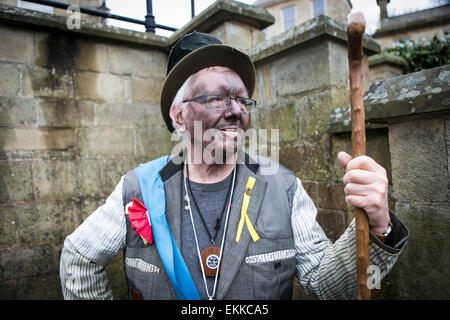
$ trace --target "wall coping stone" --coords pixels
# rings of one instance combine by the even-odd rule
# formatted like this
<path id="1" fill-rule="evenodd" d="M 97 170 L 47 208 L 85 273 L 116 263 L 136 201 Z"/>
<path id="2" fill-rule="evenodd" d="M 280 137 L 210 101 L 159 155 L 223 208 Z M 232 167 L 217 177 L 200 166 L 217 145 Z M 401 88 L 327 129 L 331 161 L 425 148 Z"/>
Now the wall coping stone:
<path id="1" fill-rule="evenodd" d="M 275 21 L 274 17 L 266 9 L 250 5 L 235 1 L 225 0 L 220 0 L 215 2 L 192 19 L 192 20 L 176 31 L 168 39 L 169 47 L 185 34 L 195 31 L 208 33 L 209 32 L 219 25 L 227 21 L 235 21 L 255 27 L 257 29 L 261 30 L 273 24 Z"/>
<path id="2" fill-rule="evenodd" d="M 31 25 L 40 29 L 47 30 L 58 30 L 70 33 L 75 33 L 81 37 L 94 37 L 112 40 L 110 39 L 131 43 L 150 46 L 167 50 L 168 42 L 168 38 L 149 33 L 134 31 L 98 23 L 88 21 L 81 19 L 81 29 L 69 30 L 66 25 L 66 18 L 62 16 L 54 15 L 21 8 L 4 4 L 0 4 L 0 22 L 18 25 Z"/>
<path id="3" fill-rule="evenodd" d="M 385 52 L 381 52 L 381 53 L 373 55 L 369 57 L 368 58 L 369 67 L 373 67 L 382 64 L 386 65 L 387 64 L 392 65 L 397 67 L 402 66 L 408 66 L 408 62 L 402 57 L 392 54 Z"/>
<path id="4" fill-rule="evenodd" d="M 446 5 L 437 7 L 403 15 L 385 18 L 381 20 L 381 28 L 377 29 L 373 37 L 378 38 L 397 33 L 429 27 L 435 27 L 435 26 L 448 24 L 450 20 L 450 5 Z"/>
<path id="5" fill-rule="evenodd" d="M 305 43 L 305 42 L 325 36 L 340 41 L 347 42 L 347 38 L 346 25 L 331 18 L 324 15 L 320 15 L 294 27 L 276 36 L 272 37 L 250 49 L 248 53 L 249 53 L 253 61 L 256 62 L 263 60 L 289 49 Z M 363 39 L 363 50 L 368 55 L 372 55 L 381 51 L 381 48 L 377 41 L 367 34 L 364 34 Z"/>
<path id="6" fill-rule="evenodd" d="M 445 114 L 450 115 L 450 65 L 438 67 L 374 82 L 365 93 L 364 101 L 366 124 L 366 129 L 383 127 L 392 122 L 421 118 L 429 118 L 431 115 L 436 117 Z M 350 106 L 345 106 L 334 109 L 328 121 L 328 132 L 332 133 L 347 132 L 351 131 Z"/>

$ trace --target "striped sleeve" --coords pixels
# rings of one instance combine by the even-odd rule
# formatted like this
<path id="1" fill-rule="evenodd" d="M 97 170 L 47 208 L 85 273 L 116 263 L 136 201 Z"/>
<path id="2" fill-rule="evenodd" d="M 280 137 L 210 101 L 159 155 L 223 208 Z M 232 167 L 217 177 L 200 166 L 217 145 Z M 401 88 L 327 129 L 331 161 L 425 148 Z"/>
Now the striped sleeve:
<path id="1" fill-rule="evenodd" d="M 60 267 L 60 274 L 63 293 L 65 299 L 111 299 L 112 297 L 106 273 L 104 268 L 119 252 L 124 247 L 126 238 L 126 225 L 125 216 L 123 210 L 122 190 L 123 180 L 123 176 L 112 194 L 106 200 L 105 204 L 96 209 L 75 231 L 66 238 L 61 256 Z"/>
<path id="2" fill-rule="evenodd" d="M 321 299 L 356 299 L 357 286 L 356 269 L 356 261 L 355 225 L 353 220 L 339 239 L 333 244 L 329 240 L 316 220 L 317 210 L 313 202 L 302 186 L 301 182 L 297 177 L 297 189 L 294 196 L 291 219 L 295 243 L 297 277 L 306 294 L 314 295 Z M 384 250 L 382 244 L 372 238 L 369 245 L 370 257 L 370 264 L 379 270 L 377 277 L 378 282 L 390 271 L 399 255 L 399 251 L 391 252 Z"/>

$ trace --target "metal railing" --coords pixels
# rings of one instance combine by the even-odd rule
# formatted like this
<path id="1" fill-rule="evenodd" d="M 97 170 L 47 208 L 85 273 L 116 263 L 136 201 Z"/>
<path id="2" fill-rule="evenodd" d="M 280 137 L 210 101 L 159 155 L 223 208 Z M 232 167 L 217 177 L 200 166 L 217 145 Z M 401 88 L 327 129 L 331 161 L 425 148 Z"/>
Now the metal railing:
<path id="1" fill-rule="evenodd" d="M 101 17 L 106 18 L 114 19 L 137 24 L 144 25 L 146 29 L 146 32 L 155 33 L 156 28 L 162 29 L 170 31 L 176 31 L 177 29 L 172 27 L 156 24 L 155 19 L 153 12 L 152 0 L 146 0 L 147 9 L 147 13 L 144 20 L 140 20 L 109 13 L 110 12 L 99 10 L 81 6 L 77 6 L 82 14 L 83 13 Z M 74 5 L 57 1 L 49 0 L 25 0 L 25 1 L 34 3 L 53 7 L 62 9 L 66 9 Z M 194 0 L 191 0 L 191 17 L 193 18 L 195 15 L 194 4 Z M 107 9 L 105 5 L 105 1 L 103 1 L 102 8 Z"/>

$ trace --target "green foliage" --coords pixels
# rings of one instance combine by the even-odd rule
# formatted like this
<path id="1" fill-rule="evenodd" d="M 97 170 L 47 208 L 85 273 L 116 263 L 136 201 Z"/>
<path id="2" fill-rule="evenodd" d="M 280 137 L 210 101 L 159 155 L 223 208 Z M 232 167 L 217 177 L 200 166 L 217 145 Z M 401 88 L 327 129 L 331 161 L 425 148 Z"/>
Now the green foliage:
<path id="1" fill-rule="evenodd" d="M 435 36 L 430 40 L 426 40 L 417 42 L 410 40 L 405 41 L 401 40 L 399 45 L 391 48 L 386 48 L 385 51 L 402 57 L 408 61 L 408 65 L 403 68 L 403 73 L 409 73 L 445 65 L 449 63 L 450 45 L 450 38 L 448 33 L 446 32 L 442 40 Z"/>

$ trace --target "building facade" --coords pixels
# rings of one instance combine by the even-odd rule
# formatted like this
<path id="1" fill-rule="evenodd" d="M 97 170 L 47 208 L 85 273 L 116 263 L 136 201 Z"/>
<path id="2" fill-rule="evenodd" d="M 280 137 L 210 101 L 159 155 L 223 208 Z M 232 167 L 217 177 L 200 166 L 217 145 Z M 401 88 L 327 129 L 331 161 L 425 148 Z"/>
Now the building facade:
<path id="1" fill-rule="evenodd" d="M 349 0 L 258 0 L 253 3 L 254 6 L 258 6 L 266 9 L 275 17 L 275 23 L 264 30 L 267 39 L 279 34 L 292 28 L 299 24 L 319 15 L 326 15 L 340 22 L 346 23 L 346 18 L 350 11 L 352 6 Z"/>

